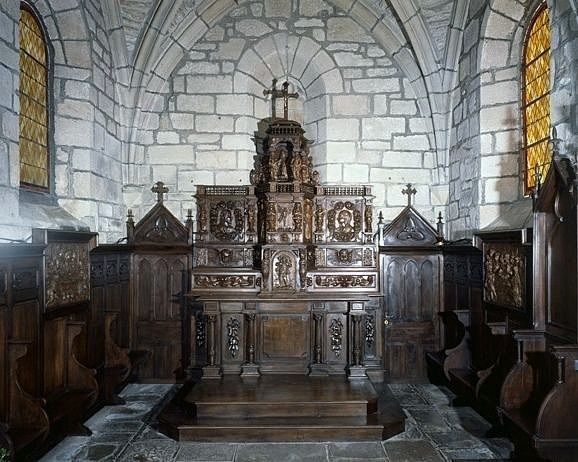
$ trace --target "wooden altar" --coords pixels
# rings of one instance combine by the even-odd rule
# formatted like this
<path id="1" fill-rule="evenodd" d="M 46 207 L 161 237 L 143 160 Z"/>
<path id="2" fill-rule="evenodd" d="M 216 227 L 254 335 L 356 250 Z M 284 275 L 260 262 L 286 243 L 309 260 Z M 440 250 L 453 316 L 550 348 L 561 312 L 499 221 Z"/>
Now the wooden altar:
<path id="1" fill-rule="evenodd" d="M 381 440 L 404 430 L 404 415 L 393 396 L 378 392 L 368 378 L 383 381 L 382 338 L 378 249 L 374 241 L 372 194 L 370 186 L 342 186 L 320 185 L 318 175 L 312 168 L 312 159 L 302 126 L 287 117 L 288 84 L 278 91 L 274 88 L 265 92 L 285 99 L 285 117 L 266 119 L 267 130 L 255 134 L 256 156 L 249 184 L 242 186 L 197 186 L 197 229 L 194 247 L 190 298 L 201 307 L 191 324 L 191 338 L 195 348 L 190 368 L 202 370 L 202 381 L 191 388 L 187 387 L 164 409 L 159 419 L 161 430 L 176 439 L 202 441 L 352 441 Z"/>
<path id="2" fill-rule="evenodd" d="M 206 337 L 208 363 L 203 369 L 203 378 L 218 378 L 223 374 L 239 374 L 246 376 L 274 373 L 325 375 L 346 374 L 352 378 L 382 375 L 380 352 L 378 348 L 380 315 L 370 297 L 379 295 L 377 248 L 373 242 L 371 186 L 322 186 L 318 184 L 318 174 L 313 169 L 308 143 L 300 124 L 284 118 L 271 120 L 264 138 L 256 136 L 257 152 L 249 186 L 197 186 L 197 238 L 195 243 L 191 294 L 203 304 L 206 324 L 201 329 Z"/>

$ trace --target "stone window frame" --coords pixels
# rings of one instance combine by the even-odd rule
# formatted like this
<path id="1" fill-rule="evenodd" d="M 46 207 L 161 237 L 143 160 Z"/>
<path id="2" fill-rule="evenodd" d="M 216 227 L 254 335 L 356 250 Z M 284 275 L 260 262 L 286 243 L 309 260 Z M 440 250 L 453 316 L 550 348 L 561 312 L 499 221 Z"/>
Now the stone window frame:
<path id="1" fill-rule="evenodd" d="M 541 0 L 534 3 L 529 10 L 532 13 L 528 15 L 525 26 L 520 55 L 520 107 L 521 125 L 522 147 L 521 152 L 522 156 L 521 163 L 521 176 L 523 193 L 526 197 L 532 195 L 534 187 L 527 187 L 526 175 L 529 173 L 527 167 L 527 155 L 525 143 L 526 141 L 526 109 L 524 104 L 525 92 L 525 74 L 526 70 L 525 57 L 526 50 L 530 33 L 535 23 L 539 16 L 544 10 L 548 10 L 549 21 L 551 20 L 550 10 L 546 0 Z M 550 75 L 549 80 L 550 87 L 547 92 L 549 104 L 549 112 L 551 117 L 551 104 L 550 100 L 552 77 L 552 67 L 550 62 L 548 70 Z M 550 35 L 550 40 L 549 51 L 551 51 L 551 32 L 552 34 L 551 22 L 549 22 Z M 547 172 L 547 166 L 539 181 L 543 181 Z"/>
<path id="2" fill-rule="evenodd" d="M 54 123 L 54 49 L 45 23 L 42 16 L 32 1 L 28 0 L 20 0 L 20 11 L 25 10 L 34 17 L 42 32 L 44 41 L 46 57 L 46 77 L 47 99 L 46 103 L 47 111 L 47 149 L 48 159 L 47 164 L 48 186 L 45 188 L 37 186 L 19 183 L 19 197 L 22 202 L 52 204 L 56 204 L 55 189 L 55 162 Z"/>

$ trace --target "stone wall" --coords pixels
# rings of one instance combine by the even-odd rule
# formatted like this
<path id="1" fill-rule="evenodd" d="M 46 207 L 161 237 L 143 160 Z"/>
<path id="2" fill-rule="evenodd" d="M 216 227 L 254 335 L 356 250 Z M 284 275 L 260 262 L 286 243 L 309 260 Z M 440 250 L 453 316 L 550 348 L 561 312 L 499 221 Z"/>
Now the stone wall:
<path id="1" fill-rule="evenodd" d="M 25 200 L 19 189 L 18 138 L 18 35 L 19 1 L 9 0 L 1 4 L 2 32 L 0 42 L 1 72 L 10 74 L 5 81 L 11 86 L 6 94 L 11 95 L 9 107 L 2 109 L 2 130 L 0 142 L 0 155 L 4 146 L 8 146 L 10 163 L 9 175 L 0 174 L 0 181 L 4 186 L 2 195 L 10 205 L 7 219 L 2 221 L 3 229 L 0 235 L 7 238 L 28 238 L 31 227 L 48 227 L 61 226 L 88 227 L 103 234 L 101 239 L 108 240 L 120 237 L 122 230 L 122 177 L 120 144 L 117 133 L 115 83 L 112 77 L 110 47 L 104 25 L 100 2 L 93 0 L 46 1 L 40 0 L 32 2 L 46 29 L 52 50 L 54 134 L 51 154 L 55 159 L 53 187 L 50 196 L 52 200 L 38 202 Z"/>
<path id="2" fill-rule="evenodd" d="M 450 197 L 448 215 L 450 235 L 455 238 L 471 235 L 472 231 L 489 226 L 499 217 L 501 225 L 508 225 L 508 217 L 503 216 L 513 203 L 520 203 L 520 208 L 529 209 L 523 194 L 521 147 L 522 139 L 520 108 L 521 54 L 525 29 L 539 2 L 491 0 L 471 2 L 460 62 L 459 84 L 451 96 L 454 103 L 450 163 Z M 552 122 L 565 142 L 565 152 L 575 151 L 577 130 L 575 105 L 576 95 L 575 79 L 576 63 L 576 15 L 567 1 L 549 2 L 552 26 L 552 67 L 553 87 L 551 99 Z"/>
<path id="3" fill-rule="evenodd" d="M 390 57 L 395 50 L 385 49 L 351 17 L 327 3 L 306 1 L 269 1 L 253 2 L 233 9 L 208 30 L 185 54 L 174 70 L 155 108 L 155 125 L 140 131 L 137 143 L 144 146 L 145 165 L 141 180 L 145 185 L 161 179 L 171 187 L 168 204 L 178 216 L 184 217 L 187 208 L 194 208 L 192 197 L 196 184 L 247 184 L 252 166 L 255 147 L 251 140 L 259 121 L 270 115 L 270 103 L 262 94 L 276 77 L 281 83 L 287 75 L 301 96 L 298 102 L 291 101 L 292 117 L 304 123 L 308 138 L 312 140 L 314 161 L 324 183 L 369 183 L 374 186 L 376 207 L 383 212 L 388 220 L 394 217 L 406 202 L 401 190 L 407 181 L 414 183 L 419 192 L 416 199 L 420 211 L 433 220 L 436 203 L 431 198 L 432 173 L 435 163 L 431 117 L 423 114 L 409 78 Z M 153 195 L 146 191 L 129 204 L 141 217 L 153 200 Z"/>

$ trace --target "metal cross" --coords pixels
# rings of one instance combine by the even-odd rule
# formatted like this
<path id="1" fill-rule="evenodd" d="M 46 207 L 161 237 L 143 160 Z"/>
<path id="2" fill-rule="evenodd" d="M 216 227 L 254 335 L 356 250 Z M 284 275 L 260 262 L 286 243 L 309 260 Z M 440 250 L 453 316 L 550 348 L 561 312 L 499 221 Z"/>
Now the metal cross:
<path id="1" fill-rule="evenodd" d="M 276 89 L 277 79 L 273 79 L 271 89 L 265 90 L 263 92 L 264 96 L 271 95 L 272 105 L 272 118 L 276 120 L 276 98 L 283 98 L 284 102 L 284 119 L 287 120 L 288 118 L 288 102 L 289 98 L 297 98 L 299 97 L 298 93 L 289 93 L 288 88 L 290 83 L 287 81 L 282 84 L 282 90 Z"/>
<path id="2" fill-rule="evenodd" d="M 408 197 L 408 206 L 411 206 L 412 204 L 412 196 L 416 194 L 417 192 L 418 191 L 414 188 L 412 188 L 412 184 L 410 183 L 409 182 L 406 186 L 406 189 L 402 190 L 402 194 L 407 195 Z"/>
<path id="3" fill-rule="evenodd" d="M 168 193 L 169 189 L 164 184 L 162 181 L 158 181 L 151 189 L 153 193 L 157 194 L 157 202 L 162 203 L 163 201 L 163 197 L 164 193 Z"/>

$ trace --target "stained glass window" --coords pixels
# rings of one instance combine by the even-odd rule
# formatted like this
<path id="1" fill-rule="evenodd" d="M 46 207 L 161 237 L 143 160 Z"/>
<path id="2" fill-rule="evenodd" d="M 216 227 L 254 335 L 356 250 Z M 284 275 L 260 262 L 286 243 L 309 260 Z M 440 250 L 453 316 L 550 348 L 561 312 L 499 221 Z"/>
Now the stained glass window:
<path id="1" fill-rule="evenodd" d="M 19 140 L 20 160 L 20 181 L 22 185 L 37 188 L 48 189 L 49 165 L 48 135 L 48 119 L 47 60 L 46 45 L 43 32 L 36 18 L 28 9 L 22 8 L 19 24 L 20 56 L 20 92 Z"/>
<path id="2" fill-rule="evenodd" d="M 550 119 L 550 26 L 548 9 L 544 3 L 537 11 L 528 29 L 523 55 L 523 71 L 522 104 L 524 136 L 524 156 L 525 162 L 524 171 L 525 191 L 526 195 L 534 188 L 537 174 L 543 182 L 549 166 L 550 158 L 549 145 Z"/>

